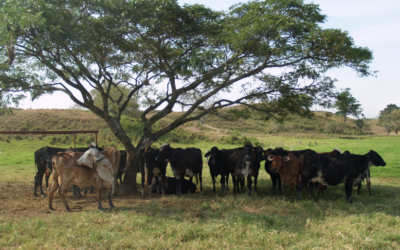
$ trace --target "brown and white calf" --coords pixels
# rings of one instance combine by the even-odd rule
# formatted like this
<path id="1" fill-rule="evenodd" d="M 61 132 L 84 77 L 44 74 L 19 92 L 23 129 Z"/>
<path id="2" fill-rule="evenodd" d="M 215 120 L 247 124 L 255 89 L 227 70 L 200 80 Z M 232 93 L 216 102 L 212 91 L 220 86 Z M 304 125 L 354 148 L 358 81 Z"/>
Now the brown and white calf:
<path id="1" fill-rule="evenodd" d="M 301 171 L 300 163 L 299 159 L 294 154 L 280 148 L 277 148 L 271 152 L 268 156 L 267 160 L 271 162 L 270 171 L 273 173 L 279 174 L 281 181 L 287 185 L 291 187 L 293 197 L 295 197 L 294 187 L 298 188 L 297 187 L 300 181 Z"/>
<path id="2" fill-rule="evenodd" d="M 63 203 L 67 211 L 71 211 L 65 198 L 67 189 L 70 185 L 75 185 L 79 187 L 94 185 L 98 202 L 98 209 L 102 209 L 101 200 L 101 188 L 102 186 L 108 189 L 108 199 L 110 207 L 114 207 L 111 198 L 112 187 L 118 170 L 120 156 L 119 151 L 112 147 L 107 147 L 104 151 L 100 152 L 96 148 L 91 148 L 84 153 L 74 152 L 65 152 L 59 153 L 52 159 L 53 171 L 53 180 L 49 188 L 49 208 L 53 211 L 52 201 L 53 195 L 59 184 L 58 192 Z"/>

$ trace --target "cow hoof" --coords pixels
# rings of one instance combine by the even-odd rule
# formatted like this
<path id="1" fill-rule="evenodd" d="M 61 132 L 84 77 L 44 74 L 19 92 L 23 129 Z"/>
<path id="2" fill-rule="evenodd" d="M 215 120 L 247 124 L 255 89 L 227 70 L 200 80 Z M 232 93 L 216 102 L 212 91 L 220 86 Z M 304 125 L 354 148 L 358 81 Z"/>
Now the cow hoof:
<path id="1" fill-rule="evenodd" d="M 40 197 L 35 193 L 34 193 L 34 197 Z"/>
<path id="2" fill-rule="evenodd" d="M 46 195 L 45 194 L 41 194 L 41 197 L 46 197 Z"/>
<path id="3" fill-rule="evenodd" d="M 56 210 L 52 207 L 49 207 L 50 210 L 54 211 Z"/>

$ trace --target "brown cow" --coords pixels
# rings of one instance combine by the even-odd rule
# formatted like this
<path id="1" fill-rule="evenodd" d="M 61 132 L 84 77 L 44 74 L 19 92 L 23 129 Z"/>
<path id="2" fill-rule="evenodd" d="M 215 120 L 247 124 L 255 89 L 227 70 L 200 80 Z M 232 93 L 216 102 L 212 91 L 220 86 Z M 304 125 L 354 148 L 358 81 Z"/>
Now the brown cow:
<path id="1" fill-rule="evenodd" d="M 53 194 L 57 188 L 57 184 L 59 185 L 58 192 L 63 203 L 67 211 L 71 211 L 68 205 L 65 197 L 67 189 L 70 185 L 76 185 L 79 187 L 94 185 L 98 202 L 98 209 L 102 210 L 101 199 L 101 186 L 102 186 L 108 189 L 108 199 L 110 207 L 114 207 L 111 197 L 112 186 L 118 170 L 120 156 L 119 151 L 112 147 L 107 147 L 104 152 L 99 152 L 96 148 L 91 148 L 84 153 L 74 152 L 68 152 L 58 153 L 52 160 L 54 176 L 53 174 L 53 180 L 49 189 L 49 209 L 54 210 L 52 203 Z"/>
<path id="2" fill-rule="evenodd" d="M 281 181 L 287 185 L 291 187 L 293 197 L 295 197 L 294 187 L 293 183 L 297 186 L 300 182 L 301 170 L 300 163 L 299 159 L 292 154 L 282 148 L 278 148 L 269 153 L 267 160 L 272 162 L 270 169 L 271 173 L 279 174 Z"/>

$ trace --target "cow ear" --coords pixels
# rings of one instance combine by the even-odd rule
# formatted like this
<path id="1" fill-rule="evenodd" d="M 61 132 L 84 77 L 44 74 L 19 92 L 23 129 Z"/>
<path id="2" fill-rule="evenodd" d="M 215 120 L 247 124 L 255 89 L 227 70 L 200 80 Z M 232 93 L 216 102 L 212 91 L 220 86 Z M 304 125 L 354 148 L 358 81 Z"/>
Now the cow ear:
<path id="1" fill-rule="evenodd" d="M 204 157 L 209 157 L 211 152 L 207 152 Z"/>

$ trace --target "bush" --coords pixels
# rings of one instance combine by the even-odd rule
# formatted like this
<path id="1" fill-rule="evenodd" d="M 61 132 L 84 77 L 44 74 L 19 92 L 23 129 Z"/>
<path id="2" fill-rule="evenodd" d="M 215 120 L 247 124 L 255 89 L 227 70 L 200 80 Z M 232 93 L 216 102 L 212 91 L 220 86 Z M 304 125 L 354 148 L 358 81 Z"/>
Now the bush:
<path id="1" fill-rule="evenodd" d="M 23 137 L 20 135 L 16 135 L 15 138 L 17 140 L 23 140 Z"/>

